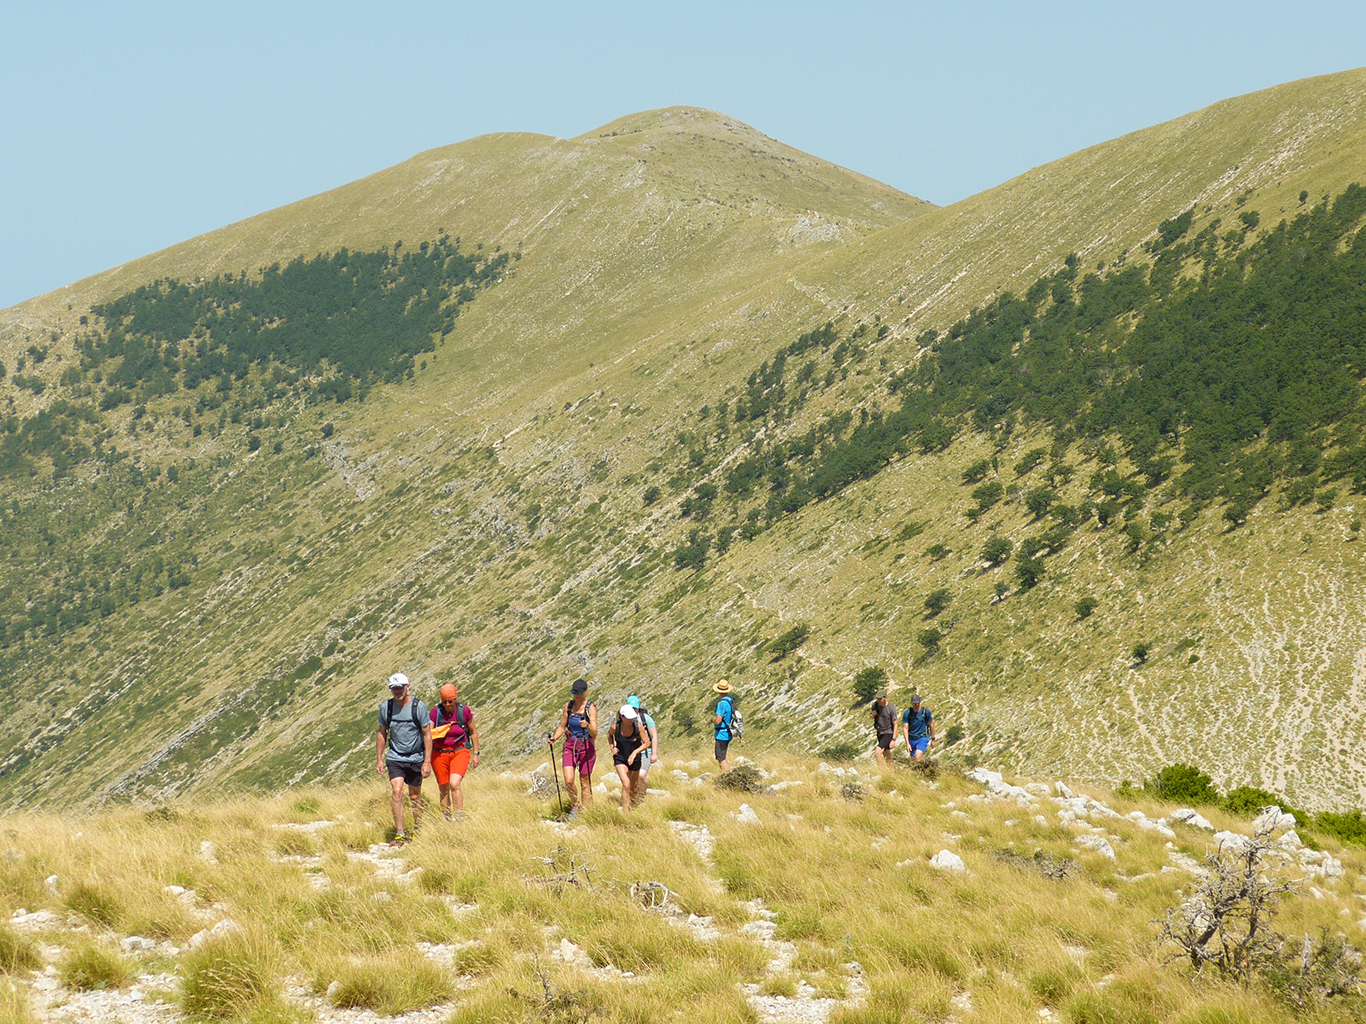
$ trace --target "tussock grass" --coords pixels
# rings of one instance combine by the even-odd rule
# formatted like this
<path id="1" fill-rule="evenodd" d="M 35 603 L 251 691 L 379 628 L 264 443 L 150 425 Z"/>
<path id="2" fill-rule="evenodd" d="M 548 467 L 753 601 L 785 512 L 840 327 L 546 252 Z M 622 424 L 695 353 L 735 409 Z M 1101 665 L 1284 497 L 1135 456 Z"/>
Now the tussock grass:
<path id="1" fill-rule="evenodd" d="M 32 970 L 41 966 L 42 962 L 35 944 L 28 938 L 16 932 L 9 925 L 0 924 L 0 972 L 11 974 Z"/>
<path id="2" fill-rule="evenodd" d="M 549 824 L 519 777 L 479 776 L 462 823 L 431 822 L 400 852 L 374 846 L 385 838 L 373 787 L 157 812 L 118 811 L 76 824 L 57 819 L 15 822 L 17 856 L 1 863 L 28 906 L 67 913 L 78 891 L 87 921 L 111 893 L 119 902 L 116 933 L 141 933 L 178 944 L 225 913 L 245 931 L 181 956 L 185 1012 L 199 1020 L 295 1021 L 299 1012 L 281 997 L 283 978 L 298 974 L 338 1006 L 390 1014 L 453 1000 L 453 1020 L 573 1020 L 592 1010 L 602 1020 L 715 1022 L 757 1019 L 739 985 L 790 997 L 804 982 L 835 998 L 858 990 L 847 964 L 859 963 L 870 994 L 865 1004 L 838 1007 L 830 1021 L 937 1020 L 1037 1021 L 1043 1008 L 1070 1020 L 1279 1020 L 1286 1008 L 1262 988 L 1235 993 L 1160 964 L 1151 922 L 1178 904 L 1191 876 L 1169 871 L 1168 838 L 1127 820 L 1102 819 L 1118 859 L 1082 852 L 1045 799 L 1046 825 L 1012 802 L 982 801 L 980 785 L 945 771 L 934 788 L 899 771 L 864 776 L 865 800 L 847 803 L 810 762 L 771 754 L 763 763 L 773 777 L 805 783 L 778 793 L 750 794 L 700 786 L 649 801 L 627 816 L 601 800 L 572 824 Z M 1346 870 L 1343 880 L 1314 879 L 1322 899 L 1306 893 L 1287 899 L 1276 925 L 1291 936 L 1341 930 L 1354 920 L 1363 861 L 1359 851 L 1325 842 Z M 761 910 L 770 916 L 791 965 L 770 972 L 776 948 L 741 930 Z M 1209 845 L 1208 834 L 1182 828 L 1172 846 L 1198 859 Z M 706 826 L 715 848 L 704 860 L 674 825 Z M 1020 869 L 1037 858 L 1077 861 L 1065 878 Z M 963 857 L 966 874 L 934 871 L 928 859 L 946 847 Z M 664 887 L 667 905 L 653 910 L 631 892 L 639 882 Z M 449 973 L 416 948 L 422 942 L 452 949 Z M 689 914 L 708 919 L 720 937 L 705 939 L 683 924 Z M 120 984 L 107 965 L 90 969 L 93 984 Z M 85 942 L 81 956 L 112 958 L 111 946 Z M 748 801 L 761 824 L 743 824 L 733 815 Z M 336 822 L 306 833 L 276 825 Z M 162 892 L 170 883 L 194 889 L 193 897 Z M 207 838 L 219 853 L 213 864 L 200 847 Z M 578 949 L 570 963 L 561 954 L 565 939 Z M 42 884 L 53 873 L 60 878 L 57 894 Z M 317 856 L 308 866 L 283 857 Z"/>
<path id="3" fill-rule="evenodd" d="M 10 979 L 0 979 L 0 1024 L 31 1024 L 35 1021 L 30 1008 L 28 1000 L 23 990 Z"/>
<path id="4" fill-rule="evenodd" d="M 59 975 L 63 984 L 69 988 L 81 991 L 99 990 L 124 987 L 134 978 L 135 972 L 131 964 L 116 949 L 104 944 L 85 942 L 70 949 L 59 964 Z"/>
<path id="5" fill-rule="evenodd" d="M 411 1010 L 436 1005 L 448 1000 L 452 992 L 450 980 L 436 964 L 422 958 L 396 965 L 391 958 L 371 958 L 342 965 L 334 980 L 336 987 L 329 986 L 331 1003 L 340 1008 L 373 1010 L 384 1016 L 392 1016 Z"/>
<path id="6" fill-rule="evenodd" d="M 267 941 L 259 937 L 243 936 L 212 943 L 188 954 L 182 964 L 182 1006 L 191 1017 L 211 1021 L 220 1021 L 275 1010 L 280 1006 L 277 953 Z"/>

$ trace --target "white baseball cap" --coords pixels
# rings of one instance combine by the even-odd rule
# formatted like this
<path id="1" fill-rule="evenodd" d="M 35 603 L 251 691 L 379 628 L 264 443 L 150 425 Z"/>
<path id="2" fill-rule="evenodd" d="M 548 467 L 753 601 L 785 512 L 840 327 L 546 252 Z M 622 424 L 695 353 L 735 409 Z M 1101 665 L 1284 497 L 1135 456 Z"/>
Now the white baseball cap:
<path id="1" fill-rule="evenodd" d="M 627 720 L 635 720 L 639 717 L 637 710 L 628 704 L 622 706 L 619 712 L 620 716 Z"/>
<path id="2" fill-rule="evenodd" d="M 391 675 L 388 680 L 388 685 L 390 689 L 400 689 L 409 686 L 409 680 L 405 673 L 399 672 Z"/>

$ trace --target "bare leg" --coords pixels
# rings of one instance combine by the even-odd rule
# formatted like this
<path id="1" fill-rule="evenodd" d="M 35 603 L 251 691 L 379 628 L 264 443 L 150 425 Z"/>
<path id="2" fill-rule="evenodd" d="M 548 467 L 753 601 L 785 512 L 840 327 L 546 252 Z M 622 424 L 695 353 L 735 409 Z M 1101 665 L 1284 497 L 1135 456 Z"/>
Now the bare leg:
<path id="1" fill-rule="evenodd" d="M 582 772 L 579 777 L 579 781 L 581 793 L 581 804 L 586 806 L 592 803 L 591 775 Z"/>
<path id="2" fill-rule="evenodd" d="M 577 809 L 579 805 L 578 793 L 576 785 L 577 775 L 576 769 L 572 766 L 564 766 L 563 771 L 563 776 L 567 794 L 570 796 L 572 809 Z"/>
<path id="3" fill-rule="evenodd" d="M 644 799 L 645 780 L 638 771 L 629 772 L 632 806 L 638 805 Z"/>
<path id="4" fill-rule="evenodd" d="M 632 798 L 632 784 L 629 772 L 627 766 L 619 764 L 614 766 L 621 783 L 622 788 L 621 795 L 621 810 L 626 811 L 631 810 Z"/>
<path id="5" fill-rule="evenodd" d="M 391 804 L 393 820 L 396 834 L 404 832 L 403 789 L 403 779 L 399 777 L 390 780 L 391 788 Z"/>
<path id="6" fill-rule="evenodd" d="M 414 831 L 417 831 L 419 827 L 423 809 L 423 802 L 421 786 L 411 787 L 410 785 L 409 790 L 410 799 L 413 809 Z"/>
<path id="7" fill-rule="evenodd" d="M 452 787 L 451 783 L 439 784 L 440 800 L 441 810 L 446 817 L 450 817 L 452 798 Z M 453 783 L 456 776 L 451 777 Z"/>
<path id="8" fill-rule="evenodd" d="M 459 813 L 463 811 L 463 797 L 462 784 L 463 776 L 452 772 L 450 777 L 449 792 L 453 806 L 454 812 Z"/>
<path id="9" fill-rule="evenodd" d="M 877 762 L 880 766 L 884 766 L 887 762 L 882 747 L 880 745 L 875 745 L 874 754 Z"/>

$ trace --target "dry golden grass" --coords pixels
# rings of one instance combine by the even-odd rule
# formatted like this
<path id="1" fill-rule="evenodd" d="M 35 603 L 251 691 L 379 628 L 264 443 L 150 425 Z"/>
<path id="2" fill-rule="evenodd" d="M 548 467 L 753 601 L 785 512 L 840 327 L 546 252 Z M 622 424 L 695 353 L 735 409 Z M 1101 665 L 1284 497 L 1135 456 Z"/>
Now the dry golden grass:
<path id="1" fill-rule="evenodd" d="M 366 1008 L 385 1014 L 449 1004 L 453 1021 L 598 1019 L 637 1022 L 758 1020 L 745 991 L 799 1005 L 805 997 L 840 999 L 830 1024 L 882 1021 L 1037 1021 L 1044 1010 L 1071 1021 L 1274 1021 L 1289 1012 L 1268 990 L 1239 990 L 1162 965 L 1152 922 L 1178 903 L 1192 876 L 1170 868 L 1172 855 L 1204 856 L 1209 834 L 1179 826 L 1174 841 L 1127 818 L 1098 818 L 1117 853 L 1114 861 L 1076 847 L 1081 829 L 1064 827 L 1048 798 L 1031 808 L 984 798 L 982 786 L 949 770 L 933 784 L 907 770 L 859 764 L 862 800 L 842 799 L 839 782 L 799 760 L 774 754 L 764 764 L 771 777 L 802 782 L 779 793 L 741 794 L 670 778 L 672 790 L 624 816 L 602 793 L 573 824 L 547 820 L 547 804 L 527 796 L 522 775 L 482 776 L 469 785 L 466 819 L 452 824 L 433 816 L 402 850 L 384 848 L 386 799 L 379 785 L 151 813 L 125 809 L 83 819 L 16 817 L 4 822 L 14 854 L 0 862 L 0 911 L 48 909 L 98 924 L 93 938 L 56 928 L 44 934 L 70 965 L 100 956 L 117 964 L 116 937 L 137 932 L 184 947 L 190 935 L 230 916 L 241 930 L 174 958 L 186 1013 L 203 1020 L 289 1020 L 338 1008 Z M 1283 905 L 1277 925 L 1290 936 L 1356 929 L 1363 856 L 1326 842 L 1345 867 L 1343 879 L 1313 879 Z M 15 953 L 19 989 L 3 997 L 8 1019 L 25 1020 L 24 977 L 37 963 Z M 1090 793 L 1115 808 L 1160 816 L 1162 805 Z M 283 996 L 285 977 L 303 977 L 315 1000 L 306 1007 Z M 928 859 L 944 848 L 962 856 L 965 873 L 935 871 Z M 647 907 L 640 882 L 666 886 L 665 910 Z M 1069 877 L 1047 877 L 1032 865 L 1076 861 Z M 686 836 L 704 827 L 714 846 L 705 860 Z M 105 964 L 103 982 L 66 978 L 73 987 L 126 984 Z M 761 823 L 739 821 L 740 804 L 749 803 Z M 34 948 L 13 934 L 14 949 Z"/>

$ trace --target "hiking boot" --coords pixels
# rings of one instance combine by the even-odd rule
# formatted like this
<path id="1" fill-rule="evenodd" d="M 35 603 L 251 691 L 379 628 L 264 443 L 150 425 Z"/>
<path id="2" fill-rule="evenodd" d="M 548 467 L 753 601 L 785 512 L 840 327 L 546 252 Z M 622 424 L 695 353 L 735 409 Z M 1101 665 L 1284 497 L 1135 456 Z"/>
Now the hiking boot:
<path id="1" fill-rule="evenodd" d="M 400 847 L 406 844 L 408 840 L 407 834 L 402 831 L 398 831 L 388 845 L 391 847 Z"/>

